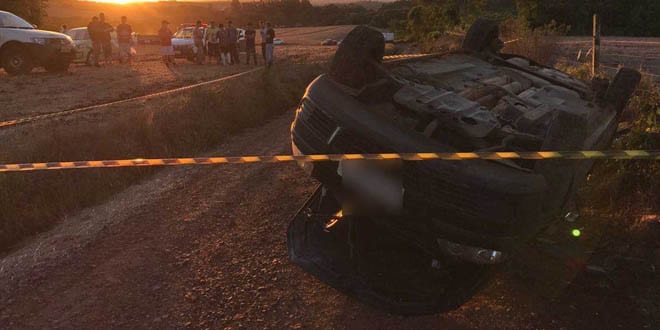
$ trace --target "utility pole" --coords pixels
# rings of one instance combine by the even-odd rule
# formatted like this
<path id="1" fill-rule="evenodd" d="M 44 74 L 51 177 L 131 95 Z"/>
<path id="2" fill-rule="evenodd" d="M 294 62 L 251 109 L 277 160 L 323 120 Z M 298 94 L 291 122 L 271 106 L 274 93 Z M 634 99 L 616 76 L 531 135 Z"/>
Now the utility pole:
<path id="1" fill-rule="evenodd" d="M 593 14 L 593 34 L 592 57 L 592 62 L 591 69 L 592 77 L 595 77 L 599 71 L 600 59 L 600 36 L 601 28 L 599 20 L 598 14 Z"/>

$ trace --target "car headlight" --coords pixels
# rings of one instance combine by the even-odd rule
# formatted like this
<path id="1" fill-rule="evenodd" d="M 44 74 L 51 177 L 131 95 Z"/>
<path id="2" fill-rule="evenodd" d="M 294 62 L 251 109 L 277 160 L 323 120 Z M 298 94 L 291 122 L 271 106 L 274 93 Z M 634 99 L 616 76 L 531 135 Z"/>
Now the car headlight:
<path id="1" fill-rule="evenodd" d="M 34 43 L 41 45 L 46 45 L 48 43 L 48 39 L 46 38 L 31 38 L 31 41 Z"/>

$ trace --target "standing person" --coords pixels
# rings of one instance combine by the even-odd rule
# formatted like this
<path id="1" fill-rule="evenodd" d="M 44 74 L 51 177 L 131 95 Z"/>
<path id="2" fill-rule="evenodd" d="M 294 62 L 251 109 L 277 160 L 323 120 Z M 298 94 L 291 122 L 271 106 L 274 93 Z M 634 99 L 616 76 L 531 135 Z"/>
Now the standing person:
<path id="1" fill-rule="evenodd" d="M 214 21 L 211 21 L 210 26 L 206 31 L 205 37 L 208 49 L 209 63 L 211 63 L 213 58 L 215 57 L 217 61 L 217 64 L 220 64 L 219 41 L 218 31 L 219 33 L 220 29 L 216 26 Z"/>
<path id="2" fill-rule="evenodd" d="M 273 44 L 275 37 L 275 32 L 270 22 L 269 21 L 266 25 L 266 44 L 265 46 L 266 64 L 269 69 L 272 66 L 274 58 L 274 44 Z"/>
<path id="3" fill-rule="evenodd" d="M 169 67 L 171 65 L 176 65 L 174 58 L 174 50 L 172 44 L 172 40 L 173 34 L 169 27 L 169 21 L 163 20 L 161 24 L 161 28 L 158 33 L 160 41 L 161 47 L 161 54 L 163 58 L 164 63 Z"/>
<path id="4" fill-rule="evenodd" d="M 99 13 L 99 38 L 102 46 L 104 57 L 105 63 L 112 63 L 112 44 L 111 33 L 114 29 L 106 20 L 104 13 Z"/>
<path id="5" fill-rule="evenodd" d="M 130 63 L 131 59 L 132 35 L 133 31 L 131 25 L 127 24 L 127 17 L 122 15 L 121 20 L 121 24 L 118 25 L 116 29 L 120 55 L 120 63 Z"/>
<path id="6" fill-rule="evenodd" d="M 195 29 L 193 30 L 193 34 L 194 44 L 196 51 L 196 64 L 203 64 L 205 59 L 204 48 L 204 30 L 202 26 L 202 22 L 198 20 L 196 23 Z"/>
<path id="7" fill-rule="evenodd" d="M 238 30 L 232 26 L 232 21 L 228 21 L 228 28 L 227 26 L 229 41 L 229 51 L 231 56 L 231 60 L 232 64 L 240 64 L 240 60 L 238 56 Z"/>
<path id="8" fill-rule="evenodd" d="M 67 25 L 62 25 L 61 28 L 60 32 L 63 34 L 67 34 L 68 33 L 68 29 Z"/>
<path id="9" fill-rule="evenodd" d="M 228 29 L 224 28 L 224 24 L 220 24 L 218 33 L 219 45 L 220 58 L 223 66 L 230 65 L 231 63 L 231 57 L 229 47 L 229 42 Z"/>
<path id="10" fill-rule="evenodd" d="M 247 25 L 247 28 L 245 32 L 246 59 L 248 66 L 250 63 L 250 57 L 253 57 L 255 66 L 258 65 L 256 57 L 255 43 L 256 35 L 256 31 L 252 28 L 252 24 L 250 21 Z"/>
<path id="11" fill-rule="evenodd" d="M 261 50 L 264 61 L 266 61 L 266 46 L 265 48 L 266 42 L 266 32 L 267 30 L 264 22 L 260 20 L 259 25 L 259 29 L 261 40 Z"/>
<path id="12" fill-rule="evenodd" d="M 99 22 L 99 18 L 96 16 L 94 16 L 91 21 L 88 25 L 87 28 L 90 39 L 92 43 L 92 48 L 90 56 L 93 65 L 100 68 L 99 59 L 100 55 L 102 51 L 102 45 L 101 41 L 99 37 L 99 28 L 100 30 Z"/>

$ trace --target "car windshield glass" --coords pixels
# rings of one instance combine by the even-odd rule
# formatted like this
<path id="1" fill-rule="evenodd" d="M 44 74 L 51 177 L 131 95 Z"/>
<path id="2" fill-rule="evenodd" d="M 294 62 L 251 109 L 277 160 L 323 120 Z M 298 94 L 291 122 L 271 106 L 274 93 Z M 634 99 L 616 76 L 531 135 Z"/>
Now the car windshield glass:
<path id="1" fill-rule="evenodd" d="M 193 29 L 191 28 L 184 28 L 186 29 L 181 29 L 177 31 L 174 35 L 174 38 L 192 38 L 193 36 Z"/>
<path id="2" fill-rule="evenodd" d="M 8 13 L 0 13 L 0 28 L 12 28 L 31 29 L 35 29 L 31 24 L 19 17 L 15 15 Z"/>
<path id="3" fill-rule="evenodd" d="M 77 30 L 71 30 L 66 33 L 74 40 L 85 40 L 89 39 L 89 36 L 86 29 L 81 29 Z"/>

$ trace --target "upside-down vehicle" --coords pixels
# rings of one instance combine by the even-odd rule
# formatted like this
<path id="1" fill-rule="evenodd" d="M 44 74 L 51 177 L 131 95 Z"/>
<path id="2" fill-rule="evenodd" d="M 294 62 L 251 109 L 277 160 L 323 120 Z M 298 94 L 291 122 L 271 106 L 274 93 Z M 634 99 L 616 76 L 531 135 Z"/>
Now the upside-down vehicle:
<path id="1" fill-rule="evenodd" d="M 321 280 L 365 302 L 397 314 L 425 314 L 455 309 L 466 301 L 486 282 L 494 267 L 509 260 L 541 232 L 573 211 L 575 194 L 592 167 L 593 160 L 471 160 L 459 161 L 428 160 L 424 161 L 344 161 L 301 164 L 321 184 L 289 224 L 288 249 L 292 261 Z M 382 33 L 364 26 L 356 27 L 339 46 L 328 73 L 318 77 L 309 85 L 297 111 L 291 131 L 293 153 L 301 155 L 355 153 L 430 153 L 492 151 L 599 150 L 609 148 L 617 129 L 620 115 L 640 80 L 640 73 L 621 68 L 611 82 L 604 79 L 582 81 L 521 56 L 498 53 L 502 47 L 497 23 L 478 19 L 470 29 L 460 50 L 442 54 L 383 61 L 384 42 Z"/>

